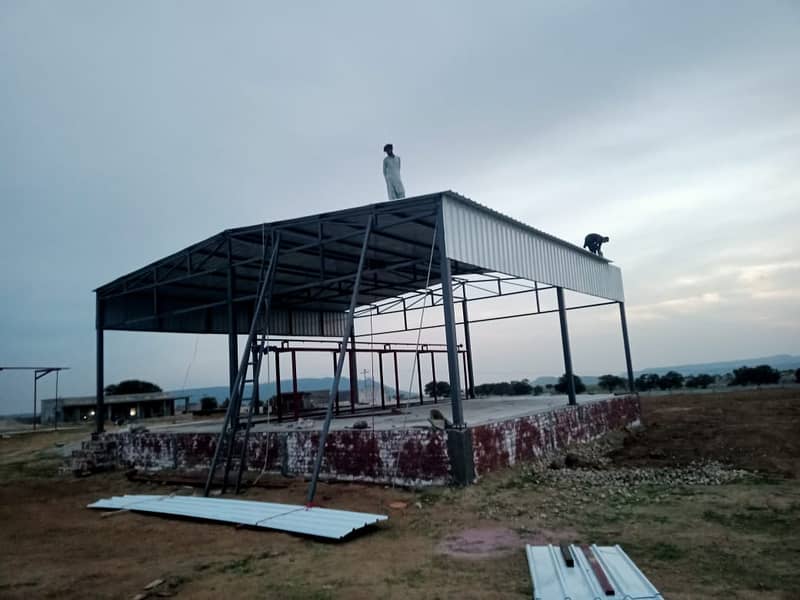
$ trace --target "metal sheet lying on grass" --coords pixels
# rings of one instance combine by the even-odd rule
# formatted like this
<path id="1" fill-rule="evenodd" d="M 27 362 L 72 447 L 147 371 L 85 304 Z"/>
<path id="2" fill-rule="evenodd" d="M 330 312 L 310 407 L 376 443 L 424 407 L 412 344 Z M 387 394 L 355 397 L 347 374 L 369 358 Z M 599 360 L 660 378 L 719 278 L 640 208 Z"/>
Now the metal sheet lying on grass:
<path id="1" fill-rule="evenodd" d="M 149 495 L 124 495 L 100 500 L 88 505 L 88 508 L 127 510 L 195 518 L 271 529 L 333 539 L 341 539 L 354 531 L 387 519 L 384 515 L 285 504 L 204 497 Z"/>
<path id="2" fill-rule="evenodd" d="M 662 596 L 627 555 L 620 546 L 591 546 L 591 550 L 608 578 L 614 590 L 614 595 L 605 595 L 589 563 L 580 547 L 576 545 L 569 545 L 570 552 L 574 560 L 574 567 L 567 567 L 559 548 L 552 545 L 542 546 L 533 546 L 527 545 L 526 552 L 533 585 L 533 600 L 589 600 L 614 598 L 636 600 L 663 600 Z"/>

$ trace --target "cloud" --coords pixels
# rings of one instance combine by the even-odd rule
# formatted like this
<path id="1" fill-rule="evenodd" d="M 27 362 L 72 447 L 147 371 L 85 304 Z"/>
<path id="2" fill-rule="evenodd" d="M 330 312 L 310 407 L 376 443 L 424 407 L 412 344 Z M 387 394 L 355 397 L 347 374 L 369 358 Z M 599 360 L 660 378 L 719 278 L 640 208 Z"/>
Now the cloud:
<path id="1" fill-rule="evenodd" d="M 718 359 L 721 354 L 796 351 L 797 235 L 800 189 L 800 80 L 794 75 L 800 56 L 796 37 L 800 12 L 793 3 L 725 3 L 723 19 L 717 4 L 570 3 L 547 6 L 532 3 L 406 2 L 400 7 L 373 3 L 270 6 L 246 1 L 230 12 L 206 1 L 185 5 L 165 3 L 52 5 L 11 0 L 0 9 L 0 196 L 4 217 L 0 224 L 0 312 L 0 363 L 68 362 L 73 368 L 63 385 L 68 394 L 93 390 L 93 289 L 102 283 L 228 227 L 287 218 L 383 200 L 380 146 L 391 139 L 402 157 L 410 194 L 450 188 L 573 242 L 596 229 L 611 236 L 608 253 L 623 269 L 636 360 L 656 364 Z M 542 318 L 475 329 L 481 353 L 478 374 L 505 371 L 531 376 L 560 370 L 556 322 Z M 180 386 L 195 344 L 191 337 L 108 334 L 108 380 L 126 375 L 156 378 L 165 388 Z M 614 314 L 600 310 L 572 317 L 576 358 L 584 373 L 621 370 L 620 353 L 593 351 L 598 345 L 620 341 Z M 225 341 L 213 338 L 200 344 L 193 377 L 197 386 L 225 381 Z M 28 395 L 28 388 L 0 380 L 0 400 L 10 407 Z M 508 356 L 506 340 L 519 338 L 519 351 Z"/>

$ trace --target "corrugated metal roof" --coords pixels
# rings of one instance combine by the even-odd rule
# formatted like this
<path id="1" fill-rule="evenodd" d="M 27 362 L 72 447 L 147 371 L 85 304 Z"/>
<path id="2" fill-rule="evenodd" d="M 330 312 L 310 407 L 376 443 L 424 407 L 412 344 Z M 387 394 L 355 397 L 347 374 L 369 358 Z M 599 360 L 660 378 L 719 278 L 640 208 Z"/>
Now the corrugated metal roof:
<path id="1" fill-rule="evenodd" d="M 443 206 L 447 252 L 451 259 L 482 267 L 488 270 L 524 278 L 611 300 L 624 301 L 621 271 L 604 258 L 594 255 L 576 246 L 453 193 L 444 193 Z"/>
<path id="2" fill-rule="evenodd" d="M 341 539 L 356 530 L 389 519 L 386 515 L 337 510 L 314 507 L 253 501 L 183 496 L 145 495 L 124 495 L 100 500 L 88 505 L 88 508 L 105 509 L 120 509 L 180 516 L 252 526 L 333 539 Z"/>
<path id="3" fill-rule="evenodd" d="M 427 195 L 225 231 L 117 279 L 96 289 L 102 308 L 97 316 L 103 329 L 203 333 L 227 333 L 229 329 L 228 294 L 230 285 L 237 332 L 249 331 L 256 295 L 273 234 L 280 234 L 280 247 L 272 291 L 269 330 L 274 335 L 339 336 L 343 331 L 355 269 L 359 260 L 366 223 L 371 220 L 373 224 L 367 251 L 367 262 L 357 300 L 358 307 L 416 291 L 441 281 L 441 265 L 439 253 L 430 254 L 440 207 L 443 213 L 445 238 L 453 276 L 497 272 L 616 301 L 624 300 L 620 270 L 601 257 L 477 203 L 449 190 Z"/>
<path id="4" fill-rule="evenodd" d="M 569 548 L 575 562 L 575 567 L 567 567 L 559 549 L 553 545 L 541 546 L 533 546 L 527 545 L 526 552 L 533 585 L 533 600 L 587 600 L 615 598 L 634 600 L 663 600 L 662 596 L 647 578 L 636 566 L 619 545 L 613 546 L 603 546 L 591 545 L 591 550 L 608 578 L 614 590 L 614 594 L 609 596 L 605 594 L 581 548 L 571 544 Z"/>

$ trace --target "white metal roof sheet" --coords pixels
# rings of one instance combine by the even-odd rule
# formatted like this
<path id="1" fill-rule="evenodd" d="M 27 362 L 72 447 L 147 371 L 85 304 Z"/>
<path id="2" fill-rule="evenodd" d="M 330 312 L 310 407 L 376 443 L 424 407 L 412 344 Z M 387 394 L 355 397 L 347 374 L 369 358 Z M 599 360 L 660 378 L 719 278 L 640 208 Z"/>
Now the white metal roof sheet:
<path id="1" fill-rule="evenodd" d="M 217 498 L 193 497 L 188 496 L 126 495 L 99 500 L 87 506 L 89 508 L 127 510 L 164 514 L 246 525 L 334 539 L 341 539 L 356 530 L 389 518 L 385 515 L 366 513 L 274 503 Z"/>
<path id="2" fill-rule="evenodd" d="M 449 192 L 442 195 L 447 253 L 449 258 L 490 270 L 565 288 L 582 293 L 615 301 L 624 301 L 621 270 L 605 259 L 594 255 L 578 247 L 468 199 Z"/>
<path id="3" fill-rule="evenodd" d="M 558 547 L 552 545 L 542 546 L 533 546 L 527 545 L 526 552 L 533 585 L 533 600 L 595 600 L 605 599 L 644 600 L 664 600 L 658 591 L 627 555 L 620 546 L 590 546 L 591 550 L 605 573 L 614 590 L 613 596 L 605 594 L 581 548 L 576 545 L 569 545 L 570 551 L 575 562 L 575 567 L 567 567 Z"/>

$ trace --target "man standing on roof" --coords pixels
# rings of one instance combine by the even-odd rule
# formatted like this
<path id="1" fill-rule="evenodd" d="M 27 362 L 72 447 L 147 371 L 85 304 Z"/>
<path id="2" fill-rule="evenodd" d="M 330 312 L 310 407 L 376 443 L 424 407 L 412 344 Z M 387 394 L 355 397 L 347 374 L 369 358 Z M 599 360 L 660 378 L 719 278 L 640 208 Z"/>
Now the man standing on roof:
<path id="1" fill-rule="evenodd" d="M 401 163 L 400 158 L 393 153 L 393 144 L 386 144 L 383 149 L 387 155 L 383 160 L 383 173 L 387 186 L 389 200 L 400 199 L 405 197 L 405 191 L 401 180 L 400 173 Z"/>

